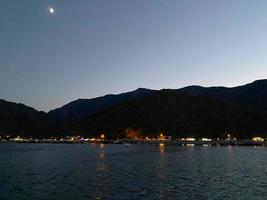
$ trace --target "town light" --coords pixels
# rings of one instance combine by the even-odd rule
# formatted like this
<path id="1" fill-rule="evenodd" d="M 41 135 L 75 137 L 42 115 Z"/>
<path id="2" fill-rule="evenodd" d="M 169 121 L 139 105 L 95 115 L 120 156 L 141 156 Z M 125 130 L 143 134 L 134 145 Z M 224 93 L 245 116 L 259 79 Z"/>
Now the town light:
<path id="1" fill-rule="evenodd" d="M 257 142 L 263 142 L 265 140 L 261 137 L 254 137 L 253 136 L 252 141 Z"/>
<path id="2" fill-rule="evenodd" d="M 157 138 L 160 140 L 164 140 L 165 139 L 165 135 L 164 137 L 163 133 L 160 133 L 159 137 Z"/>
<path id="3" fill-rule="evenodd" d="M 195 141 L 195 138 L 183 138 L 180 140 L 187 141 Z"/>
<path id="4" fill-rule="evenodd" d="M 212 139 L 208 138 L 202 138 L 201 141 L 206 141 L 204 142 L 208 141 L 212 141 Z"/>

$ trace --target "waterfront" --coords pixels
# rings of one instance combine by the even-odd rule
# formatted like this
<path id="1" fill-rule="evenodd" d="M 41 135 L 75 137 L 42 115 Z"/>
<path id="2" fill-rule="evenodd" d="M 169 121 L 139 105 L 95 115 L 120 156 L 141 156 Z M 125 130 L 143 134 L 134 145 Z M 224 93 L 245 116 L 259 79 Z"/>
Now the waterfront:
<path id="1" fill-rule="evenodd" d="M 89 138 L 81 136 L 67 136 L 57 137 L 39 138 L 19 137 L 21 136 L 11 137 L 9 135 L 5 136 L 0 136 L 0 143 L 34 143 L 69 144 L 80 144 L 85 143 L 90 144 L 123 144 L 127 143 L 134 144 L 162 144 L 160 143 L 175 145 L 179 145 L 181 146 L 186 145 L 193 146 L 191 145 L 202 146 L 267 146 L 267 139 L 260 137 L 253 137 L 250 139 L 243 139 L 231 138 L 229 134 L 228 134 L 227 138 L 222 139 L 218 138 L 200 138 L 196 139 L 192 137 L 182 138 L 174 138 L 170 136 L 165 136 L 161 134 L 156 138 L 151 138 L 147 137 L 143 138 L 135 138 L 109 139 L 105 138 L 105 134 L 102 134 L 98 137 Z"/>
<path id="2" fill-rule="evenodd" d="M 0 199 L 6 200 L 19 199 L 49 199 L 124 199 L 246 199 L 264 199 L 267 194 L 266 188 L 267 184 L 267 151 L 266 147 L 243 147 L 233 146 L 219 147 L 211 146 L 207 147 L 197 146 L 158 145 L 154 144 L 149 145 L 137 144 L 128 145 L 120 144 L 32 144 L 4 143 L 0 145 Z"/>

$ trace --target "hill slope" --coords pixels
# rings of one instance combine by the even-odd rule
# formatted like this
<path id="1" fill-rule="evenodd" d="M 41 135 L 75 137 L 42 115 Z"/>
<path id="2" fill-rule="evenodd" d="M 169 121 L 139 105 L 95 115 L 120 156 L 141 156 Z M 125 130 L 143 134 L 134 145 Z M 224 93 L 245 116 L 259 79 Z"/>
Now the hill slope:
<path id="1" fill-rule="evenodd" d="M 175 90 L 163 90 L 145 98 L 125 103 L 98 113 L 88 118 L 86 121 L 79 125 L 79 130 L 89 134 L 98 134 L 103 131 L 114 136 L 123 135 L 125 130 L 129 128 L 140 130 L 145 134 L 153 135 L 163 131 L 169 135 L 178 136 L 186 136 L 190 135 L 194 136 L 225 137 L 227 132 L 230 132 L 237 137 L 244 137 L 255 134 L 264 134 L 267 129 L 267 116 L 265 112 L 257 108 L 220 101 L 212 97 L 194 96 L 180 93 Z"/>
<path id="2" fill-rule="evenodd" d="M 37 111 L 34 109 L 30 107 L 26 106 L 22 104 L 18 104 L 10 102 L 4 100 L 0 100 L 0 134 L 8 134 L 34 136 L 39 137 L 37 136 L 42 136 L 46 135 L 50 133 L 52 134 L 52 131 L 55 130 L 55 129 L 49 121 L 46 115 L 46 113 Z"/>
<path id="3" fill-rule="evenodd" d="M 85 118 L 95 113 L 111 107 L 130 100 L 139 99 L 146 97 L 154 93 L 156 91 L 150 89 L 138 88 L 137 90 L 130 92 L 120 94 L 116 95 L 108 95 L 101 97 L 90 99 L 79 99 L 75 101 L 69 103 L 60 108 L 53 110 L 48 113 L 48 115 L 51 119 L 59 121 L 77 121 Z"/>
<path id="4" fill-rule="evenodd" d="M 92 99 L 81 99 L 70 103 L 58 109 L 51 111 L 47 114 L 43 112 L 39 112 L 22 104 L 18 104 L 0 100 L 0 134 L 11 134 L 33 136 L 39 136 L 71 134 L 75 131 L 79 134 L 84 132 L 89 135 L 98 134 L 103 131 L 111 136 L 124 134 L 126 129 L 130 128 L 139 130 L 145 134 L 157 134 L 162 131 L 172 135 L 186 136 L 190 135 L 195 136 L 199 136 L 224 137 L 228 131 L 237 136 L 243 137 L 261 134 L 267 136 L 267 80 L 259 80 L 252 83 L 242 86 L 230 88 L 220 87 L 213 87 L 207 88 L 199 86 L 191 86 L 176 90 L 163 90 L 159 91 L 140 88 L 134 91 L 115 95 L 108 95 Z"/>
<path id="5" fill-rule="evenodd" d="M 179 92 L 183 92 L 187 94 L 193 95 L 204 96 L 214 97 L 221 100 L 234 102 L 243 104 L 256 106 L 260 106 L 266 109 L 267 109 L 267 79 L 263 79 L 265 80 L 258 80 L 248 84 L 241 86 L 231 88 L 221 87 L 210 87 L 192 86 L 186 87 L 178 90 Z"/>

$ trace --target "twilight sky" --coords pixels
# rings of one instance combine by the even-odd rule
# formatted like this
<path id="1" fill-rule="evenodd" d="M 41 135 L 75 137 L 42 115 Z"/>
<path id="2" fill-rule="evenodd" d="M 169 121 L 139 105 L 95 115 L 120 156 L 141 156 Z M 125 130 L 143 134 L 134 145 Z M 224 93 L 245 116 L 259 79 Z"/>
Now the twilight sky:
<path id="1" fill-rule="evenodd" d="M 198 84 L 206 86 L 219 85 L 234 86 L 250 82 L 256 79 L 267 78 L 267 0 L 261 0 L 95 0 L 0 0 L 0 98 L 26 104 L 40 110 L 48 111 L 78 98 L 90 98 L 110 93 L 119 93 L 129 91 L 141 87 L 157 89 L 166 88 L 179 88 L 187 85 Z M 49 7 L 56 9 L 54 14 L 49 14 Z"/>

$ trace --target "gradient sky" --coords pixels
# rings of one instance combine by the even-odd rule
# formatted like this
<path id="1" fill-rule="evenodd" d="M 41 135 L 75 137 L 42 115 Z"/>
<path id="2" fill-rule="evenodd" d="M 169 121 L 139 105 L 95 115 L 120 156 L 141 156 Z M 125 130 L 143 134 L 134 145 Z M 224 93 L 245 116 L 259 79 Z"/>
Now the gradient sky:
<path id="1" fill-rule="evenodd" d="M 48 111 L 78 98 L 89 98 L 103 95 L 109 93 L 120 93 L 142 87 L 157 89 L 166 88 L 179 88 L 187 85 L 198 84 L 206 86 L 219 85 L 234 86 L 250 82 L 256 79 L 267 78 L 267 0 L 114 0 L 0 0 L 0 98 L 11 101 L 20 102 L 40 110 Z M 49 7 L 53 7 L 56 11 L 52 16 L 49 12 Z"/>

